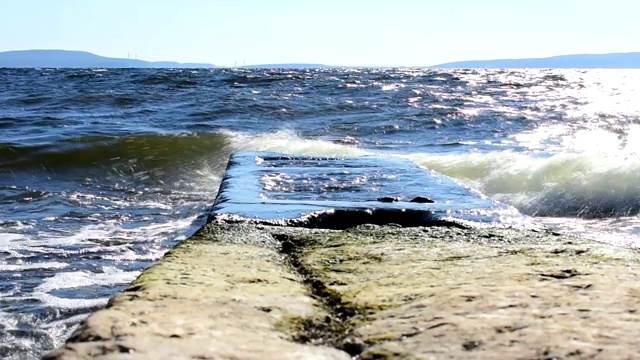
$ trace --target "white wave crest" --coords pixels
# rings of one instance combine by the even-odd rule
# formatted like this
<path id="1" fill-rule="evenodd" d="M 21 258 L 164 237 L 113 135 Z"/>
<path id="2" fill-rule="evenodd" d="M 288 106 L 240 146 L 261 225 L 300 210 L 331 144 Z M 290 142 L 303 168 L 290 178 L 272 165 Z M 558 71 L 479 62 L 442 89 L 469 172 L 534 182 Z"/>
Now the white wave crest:
<path id="1" fill-rule="evenodd" d="M 561 153 L 550 156 L 541 156 L 535 153 L 519 153 L 506 151 L 487 153 L 471 153 L 459 155 L 445 155 L 415 154 L 408 157 L 420 165 L 438 171 L 462 181 L 497 200 L 511 204 L 526 214 L 537 216 L 566 216 L 605 217 L 640 213 L 640 158 L 636 156 L 623 156 L 619 153 L 594 152 L 590 153 Z"/>
<path id="2" fill-rule="evenodd" d="M 89 299 L 75 299 L 63 298 L 44 293 L 35 292 L 28 298 L 33 298 L 42 302 L 45 307 L 49 307 L 59 309 L 75 310 L 76 309 L 86 309 L 91 308 L 102 307 L 106 305 L 108 301 L 108 298 Z"/>
<path id="3" fill-rule="evenodd" d="M 229 131 L 225 132 L 231 147 L 233 151 L 264 151 L 291 154 L 327 156 L 360 156 L 373 154 L 373 152 L 350 145 L 319 139 L 305 139 L 293 131 L 289 130 L 282 130 L 274 132 L 252 135 Z"/>
<path id="4" fill-rule="evenodd" d="M 46 279 L 45 282 L 36 287 L 34 290 L 40 292 L 49 292 L 55 290 L 91 286 L 109 286 L 126 284 L 134 280 L 140 272 L 129 272 L 120 270 L 114 267 L 105 267 L 102 273 L 94 273 L 86 271 L 66 272 L 58 273 L 51 277 Z"/>

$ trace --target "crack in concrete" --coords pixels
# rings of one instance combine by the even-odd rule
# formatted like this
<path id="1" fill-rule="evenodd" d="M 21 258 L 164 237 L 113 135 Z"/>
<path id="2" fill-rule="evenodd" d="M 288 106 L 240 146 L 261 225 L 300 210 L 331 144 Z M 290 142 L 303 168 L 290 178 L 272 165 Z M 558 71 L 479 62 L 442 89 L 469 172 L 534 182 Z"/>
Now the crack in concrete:
<path id="1" fill-rule="evenodd" d="M 363 340 L 353 334 L 354 325 L 353 320 L 361 314 L 357 307 L 343 301 L 340 294 L 330 289 L 311 268 L 305 266 L 301 258 L 307 248 L 295 240 L 295 236 L 287 234 L 273 234 L 274 238 L 282 243 L 280 251 L 285 257 L 285 262 L 302 277 L 304 285 L 309 289 L 312 296 L 321 303 L 323 307 L 329 314 L 322 319 L 315 318 L 289 319 L 297 330 L 293 335 L 293 340 L 300 343 L 329 346 L 346 352 L 353 357 L 357 357 L 365 351 L 365 344 Z"/>

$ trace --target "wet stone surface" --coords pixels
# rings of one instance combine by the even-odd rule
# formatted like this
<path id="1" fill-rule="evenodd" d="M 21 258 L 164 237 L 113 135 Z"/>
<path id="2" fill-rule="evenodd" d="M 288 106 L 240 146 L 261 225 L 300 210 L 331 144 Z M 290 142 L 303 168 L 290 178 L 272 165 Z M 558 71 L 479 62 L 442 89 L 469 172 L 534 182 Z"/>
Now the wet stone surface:
<path id="1" fill-rule="evenodd" d="M 226 221 L 232 219 L 269 224 L 304 226 L 310 218 L 331 216 L 336 211 L 364 214 L 371 212 L 386 214 L 398 223 L 410 213 L 414 220 L 405 226 L 425 226 L 442 219 L 453 219 L 497 224 L 524 221 L 524 217 L 514 209 L 491 200 L 443 175 L 420 167 L 406 159 L 377 157 L 373 156 L 352 158 L 299 156 L 257 152 L 246 152 L 232 154 L 213 209 L 212 220 L 220 219 Z M 343 226 L 313 225 L 319 227 L 346 228 L 357 224 L 351 221 Z M 361 223 L 384 223 L 364 217 Z"/>

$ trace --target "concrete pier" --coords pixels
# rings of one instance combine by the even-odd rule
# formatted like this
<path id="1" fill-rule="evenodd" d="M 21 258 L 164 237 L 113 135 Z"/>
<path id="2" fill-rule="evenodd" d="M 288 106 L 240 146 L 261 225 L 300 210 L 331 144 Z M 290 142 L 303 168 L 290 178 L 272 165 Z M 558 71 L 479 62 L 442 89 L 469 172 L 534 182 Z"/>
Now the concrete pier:
<path id="1" fill-rule="evenodd" d="M 426 193 L 377 193 L 373 190 L 361 195 L 361 203 L 342 207 L 339 202 L 326 207 L 317 199 L 300 201 L 322 209 L 308 213 L 287 196 L 300 193 L 280 191 L 279 199 L 265 187 L 274 185 L 265 174 L 288 174 L 260 167 L 250 190 L 262 195 L 258 201 L 223 185 L 209 224 L 167 253 L 159 263 L 148 269 L 124 291 L 111 299 L 107 307 L 86 319 L 63 347 L 48 354 L 45 359 L 467 359 L 628 359 L 640 357 L 640 272 L 637 252 L 534 229 L 504 227 L 492 222 L 480 227 L 470 227 L 463 218 L 438 216 L 443 200 Z M 464 207 L 490 206 L 490 215 L 501 209 L 498 204 L 474 202 L 457 204 L 460 216 L 464 217 Z M 398 197 L 428 197 L 434 202 L 399 204 Z M 280 218 L 269 212 L 270 201 L 282 205 Z M 264 217 L 251 217 L 250 207 L 260 208 Z M 401 224 L 402 213 L 412 215 L 412 222 Z M 263 165 L 269 157 L 250 155 Z M 393 201 L 376 201 L 389 196 Z M 337 221 L 343 225 L 329 226 Z"/>

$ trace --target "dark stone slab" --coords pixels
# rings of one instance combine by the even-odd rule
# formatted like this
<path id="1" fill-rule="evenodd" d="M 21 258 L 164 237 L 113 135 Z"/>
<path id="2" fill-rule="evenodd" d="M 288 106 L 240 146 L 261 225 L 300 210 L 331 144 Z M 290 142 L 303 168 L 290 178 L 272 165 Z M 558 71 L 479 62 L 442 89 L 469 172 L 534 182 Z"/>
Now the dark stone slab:
<path id="1" fill-rule="evenodd" d="M 383 224 L 396 223 L 403 226 L 421 226 L 432 225 L 437 222 L 452 220 L 461 222 L 498 223 L 522 222 L 525 217 L 511 207 L 491 200 L 485 196 L 456 182 L 450 178 L 431 170 L 421 168 L 409 160 L 392 157 L 316 157 L 257 152 L 232 153 L 211 214 L 211 221 L 251 221 L 272 224 L 293 225 L 340 229 L 364 223 Z"/>

